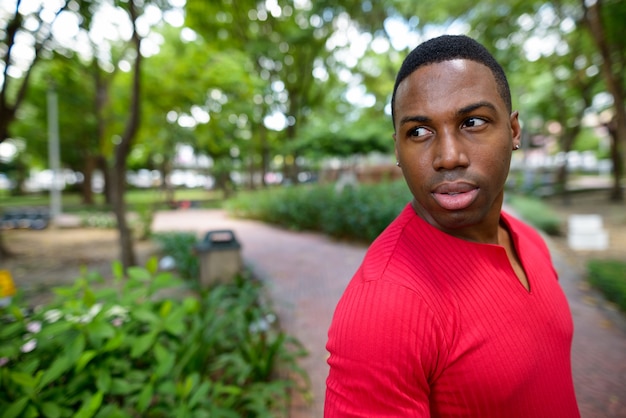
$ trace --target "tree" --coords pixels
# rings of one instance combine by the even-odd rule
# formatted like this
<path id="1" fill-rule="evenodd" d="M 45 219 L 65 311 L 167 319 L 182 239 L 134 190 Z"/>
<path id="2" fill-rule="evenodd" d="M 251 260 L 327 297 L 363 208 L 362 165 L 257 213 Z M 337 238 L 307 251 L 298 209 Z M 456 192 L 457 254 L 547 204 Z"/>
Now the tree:
<path id="1" fill-rule="evenodd" d="M 191 34 L 189 30 L 165 27 L 161 32 L 164 41 L 159 54 L 146 59 L 144 75 L 146 79 L 144 94 L 145 101 L 144 114 L 150 121 L 142 126 L 138 139 L 142 154 L 150 157 L 162 167 L 172 167 L 177 145 L 186 144 L 192 147 L 198 156 L 208 156 L 214 163 L 211 168 L 215 176 L 226 180 L 233 167 L 233 160 L 243 160 L 249 157 L 252 134 L 249 119 L 255 117 L 255 96 L 261 95 L 263 83 L 255 72 L 250 69 L 254 67 L 248 56 L 241 51 L 208 42 L 202 37 Z M 221 182 L 224 190 L 230 189 L 227 183 Z M 231 157 L 236 151 L 240 154 Z"/>
<path id="2" fill-rule="evenodd" d="M 137 19 L 139 14 L 135 0 L 130 0 L 127 5 L 132 29 L 131 41 L 135 55 L 132 67 L 132 79 L 128 117 L 124 130 L 120 137 L 119 143 L 115 146 L 112 176 L 112 201 L 119 233 L 120 251 L 120 261 L 125 269 L 136 264 L 136 257 L 134 251 L 132 234 L 127 221 L 127 209 L 125 199 L 127 164 L 127 160 L 132 148 L 132 145 L 140 125 L 140 110 L 141 78 L 142 58 L 141 45 L 142 37 L 138 34 Z"/>
<path id="3" fill-rule="evenodd" d="M 590 32 L 602 58 L 602 74 L 609 92 L 613 98 L 614 118 L 610 125 L 610 131 L 612 139 L 612 157 L 614 172 L 614 179 L 610 197 L 610 201 L 624 201 L 624 194 L 621 185 L 621 179 L 623 168 L 623 162 L 621 154 L 621 142 L 626 140 L 626 88 L 624 75 L 626 70 L 626 42 L 622 34 L 623 23 L 626 18 L 626 4 L 620 1 L 608 2 L 600 0 L 590 1 L 581 1 L 584 12 L 584 23 Z"/>
<path id="4" fill-rule="evenodd" d="M 57 8 L 52 11 L 53 18 L 49 19 L 47 14 L 51 11 L 42 3 L 38 9 L 29 11 L 25 17 L 21 9 L 21 0 L 16 0 L 14 8 L 12 12 L 4 7 L 0 11 L 0 21 L 3 25 L 4 30 L 0 31 L 0 51 L 3 51 L 1 63 L 2 71 L 0 93 L 0 143 L 10 137 L 10 127 L 13 122 L 26 94 L 33 69 L 44 52 L 49 48 L 52 41 L 52 26 L 57 16 L 68 7 L 68 2 L 62 2 Z M 15 53 L 20 38 L 32 42 L 32 56 L 30 60 L 19 60 Z M 0 232 L 0 260 L 12 255 L 4 243 Z M 26 21 L 33 24 L 26 25 Z"/>
<path id="5" fill-rule="evenodd" d="M 48 155 L 47 116 L 47 93 L 52 87 L 58 94 L 58 113 L 60 133 L 61 161 L 63 167 L 82 173 L 85 178 L 84 184 L 91 184 L 90 171 L 86 168 L 93 156 L 99 152 L 96 118 L 94 110 L 95 89 L 89 67 L 82 62 L 76 54 L 68 56 L 54 52 L 53 58 L 41 62 L 31 78 L 30 87 L 23 105 L 13 126 L 13 137 L 24 138 L 27 143 L 28 154 L 34 159 L 40 162 L 42 167 L 46 166 Z M 93 202 L 90 188 L 83 187 L 83 202 L 89 204 Z"/>
<path id="6" fill-rule="evenodd" d="M 4 15 L 0 17 L 1 21 L 4 25 L 4 29 L 0 34 L 3 35 L 1 39 L 0 50 L 4 51 L 0 65 L 2 66 L 2 74 L 0 94 L 0 142 L 10 137 L 10 125 L 14 122 L 17 112 L 23 101 L 26 94 L 33 69 L 45 52 L 53 48 L 52 31 L 52 26 L 59 14 L 67 8 L 68 2 L 61 2 L 60 6 L 52 10 L 53 18 L 48 17 L 51 10 L 42 3 L 37 9 L 27 11 L 25 15 L 22 9 L 27 9 L 28 5 L 22 6 L 21 0 L 16 0 L 14 9 L 10 15 L 7 9 L 0 10 Z M 21 60 L 15 53 L 16 49 L 24 45 L 19 43 L 20 38 L 32 44 L 32 55 L 31 59 Z"/>
<path id="7" fill-rule="evenodd" d="M 280 139 L 278 147 L 274 152 L 284 161 L 283 168 L 286 176 L 296 181 L 300 149 L 297 145 L 300 133 L 314 113 L 324 109 L 330 88 L 338 86 L 332 80 L 337 80 L 335 71 L 341 66 L 328 42 L 336 32 L 348 25 L 380 29 L 385 18 L 384 3 L 364 2 L 355 0 L 339 3 L 328 1 L 303 2 L 285 1 L 266 3 L 251 0 L 234 2 L 225 0 L 210 3 L 198 0 L 188 0 L 187 5 L 187 24 L 203 36 L 208 42 L 244 52 L 254 65 L 253 69 L 265 82 L 262 93 L 258 97 L 257 108 L 248 120 L 254 125 L 251 131 L 258 150 L 263 172 L 269 165 L 268 126 L 273 128 Z M 272 118 L 283 122 L 274 126 L 268 123 Z M 324 73 L 333 75 L 325 80 Z M 341 49 L 349 49 L 345 43 Z"/>

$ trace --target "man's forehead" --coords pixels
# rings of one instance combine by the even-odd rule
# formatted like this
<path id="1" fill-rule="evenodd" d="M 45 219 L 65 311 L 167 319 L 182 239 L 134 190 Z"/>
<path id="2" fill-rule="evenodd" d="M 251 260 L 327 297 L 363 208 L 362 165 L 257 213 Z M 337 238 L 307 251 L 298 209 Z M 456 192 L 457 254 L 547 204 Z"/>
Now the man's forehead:
<path id="1" fill-rule="evenodd" d="M 481 63 L 472 60 L 464 59 L 454 59 L 426 64 L 417 68 L 406 76 L 398 85 L 396 95 L 403 93 L 412 88 L 417 83 L 421 83 L 422 79 L 421 74 L 426 78 L 426 85 L 441 80 L 442 83 L 447 83 L 454 79 L 460 79 L 466 76 L 470 76 L 475 77 L 480 74 L 480 80 L 484 85 L 484 82 L 493 82 L 493 86 L 497 89 L 495 77 L 488 67 Z M 420 74 L 419 78 L 416 74 Z"/>

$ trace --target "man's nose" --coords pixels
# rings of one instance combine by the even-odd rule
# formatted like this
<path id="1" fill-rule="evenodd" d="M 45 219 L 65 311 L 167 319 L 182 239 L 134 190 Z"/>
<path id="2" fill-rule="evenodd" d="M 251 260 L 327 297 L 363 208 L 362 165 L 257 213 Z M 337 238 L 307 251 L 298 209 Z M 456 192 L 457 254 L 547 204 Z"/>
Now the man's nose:
<path id="1" fill-rule="evenodd" d="M 435 149 L 435 154 L 433 160 L 433 168 L 436 170 L 452 170 L 461 167 L 467 167 L 469 164 L 469 159 L 467 155 L 467 146 L 461 133 L 453 129 L 444 129 L 437 133 Z"/>

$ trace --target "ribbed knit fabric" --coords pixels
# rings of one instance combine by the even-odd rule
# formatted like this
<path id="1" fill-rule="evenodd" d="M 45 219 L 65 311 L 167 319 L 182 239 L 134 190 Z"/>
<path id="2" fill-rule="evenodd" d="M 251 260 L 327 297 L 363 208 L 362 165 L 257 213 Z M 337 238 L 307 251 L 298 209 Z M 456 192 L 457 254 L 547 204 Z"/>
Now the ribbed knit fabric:
<path id="1" fill-rule="evenodd" d="M 336 309 L 330 330 L 328 344 L 330 372 L 327 381 L 325 417 L 431 417 L 540 418 L 579 417 L 572 380 L 570 357 L 573 326 L 567 301 L 560 287 L 545 243 L 533 229 L 504 213 L 502 217 L 507 224 L 530 285 L 530 291 L 526 290 L 515 274 L 502 246 L 469 242 L 446 234 L 422 220 L 408 204 L 404 210 L 370 247 L 361 266 L 348 286 Z"/>

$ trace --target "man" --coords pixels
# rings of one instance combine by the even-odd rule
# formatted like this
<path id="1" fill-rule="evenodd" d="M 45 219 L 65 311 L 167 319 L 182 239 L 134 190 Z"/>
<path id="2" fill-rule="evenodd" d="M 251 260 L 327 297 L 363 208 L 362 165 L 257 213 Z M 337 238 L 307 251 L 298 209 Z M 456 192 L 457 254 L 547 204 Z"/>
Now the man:
<path id="1" fill-rule="evenodd" d="M 547 418 L 579 416 L 572 381 L 570 353 L 573 328 L 569 306 L 561 290 L 546 245 L 536 231 L 501 210 L 512 151 L 519 148 L 521 130 L 517 112 L 512 112 L 509 84 L 501 67 L 483 46 L 466 36 L 441 36 L 421 44 L 407 56 L 397 76 L 391 103 L 396 157 L 414 199 L 371 246 L 336 308 L 327 346 L 330 353 L 325 408 L 325 417 L 424 417 Z"/>

